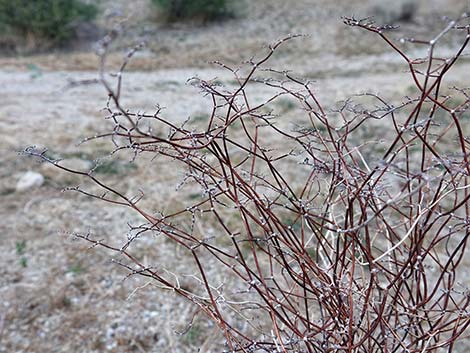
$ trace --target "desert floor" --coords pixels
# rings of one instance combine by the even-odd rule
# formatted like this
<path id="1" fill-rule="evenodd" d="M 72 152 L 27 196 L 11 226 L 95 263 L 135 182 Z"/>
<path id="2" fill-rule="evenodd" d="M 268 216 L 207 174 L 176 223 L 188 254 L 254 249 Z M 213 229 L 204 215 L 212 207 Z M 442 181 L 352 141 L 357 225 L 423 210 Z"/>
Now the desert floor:
<path id="1" fill-rule="evenodd" d="M 174 352 L 217 351 L 220 339 L 212 326 L 201 318 L 187 334 L 181 335 L 194 309 L 183 300 L 157 288 L 138 277 L 126 277 L 127 272 L 111 261 L 113 255 L 70 237 L 70 233 L 91 231 L 110 242 L 120 243 L 126 239 L 127 222 L 138 222 L 137 216 L 128 211 L 62 189 L 82 183 L 80 178 L 57 171 L 52 167 L 19 153 L 27 147 L 47 148 L 50 154 L 62 158 L 73 167 L 88 169 L 96 159 L 112 151 L 111 144 L 97 141 L 77 146 L 82 139 L 106 130 L 111 125 L 103 119 L 107 92 L 96 82 L 98 61 L 92 49 L 88 49 L 14 57 L 0 57 L 0 346 L 0 352 Z M 163 115 L 173 122 L 182 122 L 189 117 L 208 117 L 210 104 L 188 80 L 192 77 L 217 80 L 228 88 L 234 85 L 232 74 L 208 62 L 218 60 L 235 67 L 252 56 L 264 53 L 268 44 L 291 33 L 303 33 L 309 36 L 292 40 L 277 52 L 268 66 L 290 70 L 313 81 L 320 99 L 329 107 L 352 95 L 367 92 L 378 92 L 389 99 L 399 101 L 413 89 L 405 63 L 374 36 L 343 25 L 341 16 L 367 12 L 380 2 L 305 0 L 296 1 L 262 0 L 239 10 L 243 16 L 203 27 L 159 25 L 155 15 L 146 11 L 147 2 L 139 0 L 131 7 L 124 1 L 102 2 L 100 6 L 117 15 L 101 19 L 100 26 L 109 28 L 122 18 L 128 17 L 125 27 L 108 57 L 110 72 L 120 64 L 128 47 L 145 40 L 147 46 L 133 58 L 123 80 L 123 101 L 126 107 L 135 111 L 153 112 L 156 104 L 165 107 Z M 112 159 L 100 170 L 99 177 L 129 194 L 142 187 L 157 209 L 171 209 L 180 196 L 175 190 L 182 173 L 172 167 L 155 169 L 149 160 L 139 160 L 129 165 L 125 159 Z M 416 33 L 426 35 L 438 33 L 443 24 L 435 14 L 442 2 L 434 1 L 432 5 L 420 7 L 416 22 L 404 24 L 392 38 Z M 185 259 L 174 254 L 176 248 L 165 242 L 155 243 L 149 238 L 139 255 L 185 273 Z M 16 191 L 17 182 L 28 170 L 40 173 L 45 179 L 41 186 L 22 191 Z M 464 57 L 448 77 L 449 84 L 467 84 L 470 61 Z M 279 104 L 278 108 L 289 122 L 303 119 L 292 106 Z M 253 91 L 253 101 L 261 101 L 271 94 L 270 88 L 265 86 Z M 444 55 L 454 52 L 456 44 L 450 41 L 441 48 Z M 409 45 L 406 50 L 418 57 L 426 53 Z M 454 1 L 455 12 L 466 5 L 465 1 Z"/>

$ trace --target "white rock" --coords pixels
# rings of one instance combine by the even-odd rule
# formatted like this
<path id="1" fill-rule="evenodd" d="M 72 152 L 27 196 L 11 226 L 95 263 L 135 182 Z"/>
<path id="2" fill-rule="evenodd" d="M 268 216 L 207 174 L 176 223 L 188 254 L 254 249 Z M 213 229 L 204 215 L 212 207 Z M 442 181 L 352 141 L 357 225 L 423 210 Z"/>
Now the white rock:
<path id="1" fill-rule="evenodd" d="M 40 174 L 36 172 L 30 171 L 28 171 L 21 176 L 16 185 L 16 191 L 17 191 L 21 192 L 32 188 L 41 186 L 44 182 L 44 177 Z"/>

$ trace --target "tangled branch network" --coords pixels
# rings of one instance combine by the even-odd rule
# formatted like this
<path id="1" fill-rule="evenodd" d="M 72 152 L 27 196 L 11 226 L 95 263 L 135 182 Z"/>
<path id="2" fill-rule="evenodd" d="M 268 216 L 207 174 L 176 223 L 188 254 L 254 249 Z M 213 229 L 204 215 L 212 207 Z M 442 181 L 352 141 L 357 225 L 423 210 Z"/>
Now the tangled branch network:
<path id="1" fill-rule="evenodd" d="M 132 209 L 142 217 L 142 224 L 131 227 L 121 247 L 106 243 L 92 234 L 73 234 L 97 246 L 108 248 L 121 256 L 119 263 L 135 275 L 147 277 L 163 290 L 170 290 L 195 305 L 197 315 L 204 314 L 223 332 L 226 352 L 434 352 L 451 351 L 458 339 L 464 337 L 470 323 L 470 291 L 459 279 L 459 268 L 464 262 L 469 233 L 470 212 L 469 97 L 467 89 L 446 86 L 446 77 L 462 56 L 470 38 L 470 27 L 467 15 L 449 22 L 440 34 L 429 40 L 410 38 L 394 41 L 390 35 L 395 27 L 376 25 L 368 19 L 344 18 L 346 24 L 370 32 L 385 42 L 407 65 L 415 95 L 393 105 L 377 94 L 365 94 L 345 101 L 335 109 L 326 109 L 317 97 L 314 84 L 296 77 L 291 72 L 268 69 L 268 62 L 282 44 L 296 36 L 288 37 L 272 45 L 263 58 L 249 60 L 241 70 L 217 63 L 232 75 L 235 88 L 228 88 L 213 81 L 192 80 L 211 101 L 211 113 L 199 128 L 189 128 L 190 121 L 179 125 L 164 117 L 159 108 L 152 115 L 133 112 L 122 104 L 122 77 L 134 50 L 127 57 L 118 73 L 111 77 L 107 75 L 106 58 L 113 36 L 106 37 L 101 44 L 101 82 L 108 92 L 107 119 L 113 122 L 113 130 L 92 138 L 113 140 L 116 152 L 131 151 L 136 159 L 146 154 L 157 158 L 162 167 L 167 160 L 177 164 L 184 175 L 178 197 L 186 206 L 167 214 L 142 206 L 142 199 L 150 196 L 129 197 L 117 187 L 108 185 L 92 171 L 75 171 L 31 147 L 25 152 L 54 164 L 65 172 L 77 174 L 97 184 L 105 193 L 99 194 L 79 188 L 73 189 L 103 201 Z M 165 268 L 165 258 L 153 266 L 146 265 L 133 251 L 133 246 L 144 237 L 169 239 L 192 262 L 197 286 L 186 288 L 180 285 L 179 275 Z M 272 103 L 282 98 L 294 102 L 303 116 L 301 123 L 287 126 L 270 109 Z M 458 47 L 450 57 L 439 57 L 437 47 L 450 35 L 460 38 Z M 250 88 L 266 85 L 274 93 L 261 104 L 252 99 Z M 414 59 L 404 50 L 417 45 L 428 49 L 425 57 Z M 200 190 L 200 199 L 189 199 L 185 187 Z M 375 129 L 384 132 L 379 138 L 364 133 Z"/>

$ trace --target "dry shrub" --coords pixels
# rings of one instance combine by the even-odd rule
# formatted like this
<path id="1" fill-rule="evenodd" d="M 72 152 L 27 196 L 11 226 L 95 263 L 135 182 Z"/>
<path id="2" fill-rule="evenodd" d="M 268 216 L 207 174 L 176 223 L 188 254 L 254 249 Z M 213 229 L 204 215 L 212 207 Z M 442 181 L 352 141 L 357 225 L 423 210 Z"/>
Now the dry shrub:
<path id="1" fill-rule="evenodd" d="M 373 1 L 371 7 L 371 11 L 374 16 L 380 21 L 384 23 L 409 22 L 414 20 L 418 11 L 419 1 L 409 0 L 400 0 L 393 2 Z"/>
<path id="2" fill-rule="evenodd" d="M 204 22 L 213 21 L 226 17 L 233 14 L 229 5 L 231 1 L 221 0 L 152 0 L 152 3 L 160 9 L 164 13 L 166 20 L 170 22 L 179 21 L 188 21 L 198 19 Z"/>
<path id="3" fill-rule="evenodd" d="M 101 81 L 108 93 L 107 119 L 113 123 L 113 130 L 92 138 L 110 138 L 115 145 L 114 154 L 129 152 L 136 158 L 149 156 L 154 167 L 164 172 L 169 160 L 182 174 L 175 209 L 165 213 L 152 203 L 151 195 L 129 196 L 94 172 L 72 170 L 31 147 L 25 151 L 56 165 L 59 169 L 79 175 L 103 189 L 104 195 L 81 187 L 72 189 L 88 196 L 134 210 L 142 217 L 142 223 L 130 225 L 127 236 L 121 244 L 108 244 L 92 233 L 73 235 L 121 256 L 116 262 L 129 270 L 129 275 L 144 276 L 159 286 L 164 295 L 176 294 L 185 298 L 197 309 L 185 332 L 191 332 L 194 320 L 203 313 L 225 336 L 226 352 L 424 352 L 451 351 L 470 324 L 470 291 L 459 280 L 469 234 L 470 206 L 470 172 L 468 128 L 462 121 L 470 104 L 468 90 L 454 87 L 446 92 L 446 78 L 467 46 L 470 36 L 468 17 L 463 16 L 447 25 L 438 35 L 426 40 L 408 39 L 392 41 L 393 26 L 380 27 L 367 20 L 344 18 L 345 23 L 371 33 L 387 43 L 407 64 L 411 82 L 416 88 L 416 95 L 392 104 L 378 95 L 369 93 L 347 100 L 334 109 L 326 109 L 316 97 L 315 85 L 296 77 L 291 72 L 271 69 L 266 65 L 280 46 L 294 35 L 272 45 L 264 57 L 252 60 L 238 70 L 219 64 L 234 75 L 235 88 L 224 87 L 220 82 L 193 79 L 192 83 L 212 100 L 211 113 L 202 122 L 178 124 L 163 117 L 160 108 L 151 114 L 130 111 L 122 103 L 122 76 L 132 51 L 115 77 L 106 74 L 106 53 L 113 36 L 106 37 L 101 44 Z M 178 268 L 169 268 L 173 254 L 163 254 L 158 263 L 147 264 L 141 250 L 164 239 L 175 244 L 177 255 L 188 262 Z M 297 113 L 305 116 L 301 124 L 287 124 L 272 112 L 272 105 L 287 98 L 296 104 Z M 451 57 L 443 58 L 434 54 L 441 39 L 452 34 L 460 35 L 460 46 Z M 426 58 L 412 59 L 403 48 L 405 44 L 424 46 L 428 49 Z M 262 103 L 251 97 L 262 84 L 272 88 L 272 97 Z"/>

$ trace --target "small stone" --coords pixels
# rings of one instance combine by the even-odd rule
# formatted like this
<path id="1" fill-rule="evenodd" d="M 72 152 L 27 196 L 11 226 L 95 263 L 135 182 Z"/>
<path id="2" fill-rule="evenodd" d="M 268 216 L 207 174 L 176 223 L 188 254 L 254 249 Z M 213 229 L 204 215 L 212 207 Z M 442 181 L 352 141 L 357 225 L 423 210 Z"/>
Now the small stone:
<path id="1" fill-rule="evenodd" d="M 44 177 L 40 174 L 36 172 L 30 171 L 28 171 L 21 176 L 16 185 L 16 191 L 20 192 L 25 191 L 32 188 L 41 186 L 44 182 Z"/>

